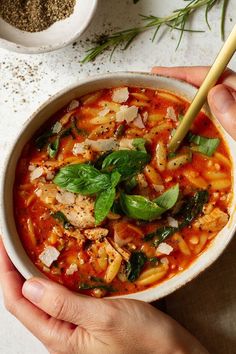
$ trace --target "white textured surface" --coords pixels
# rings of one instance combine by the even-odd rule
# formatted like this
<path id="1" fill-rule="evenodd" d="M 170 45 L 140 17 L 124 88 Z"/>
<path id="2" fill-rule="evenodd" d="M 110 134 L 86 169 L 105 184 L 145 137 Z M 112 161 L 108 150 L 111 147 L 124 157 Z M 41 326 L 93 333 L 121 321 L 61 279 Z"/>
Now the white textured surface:
<path id="1" fill-rule="evenodd" d="M 53 53 L 41 54 L 36 56 L 11 53 L 0 49 L 0 149 L 1 153 L 0 166 L 0 175 L 6 153 L 13 137 L 15 137 L 24 122 L 34 110 L 50 96 L 68 84 L 74 82 L 76 78 L 84 78 L 98 73 L 129 70 L 135 71 L 149 71 L 153 65 L 210 65 L 222 44 L 220 39 L 219 28 L 220 11 L 218 6 L 211 11 L 209 18 L 212 25 L 212 31 L 200 34 L 186 34 L 178 51 L 175 51 L 176 41 L 178 33 L 167 33 L 157 45 L 150 42 L 151 35 L 147 33 L 138 38 L 128 51 L 117 51 L 110 62 L 108 52 L 93 63 L 82 66 L 80 62 L 90 44 L 85 41 L 95 33 L 103 33 L 106 25 L 118 28 L 136 25 L 138 21 L 135 15 L 139 13 L 165 15 L 175 8 L 182 6 L 183 1 L 179 0 L 158 1 L 154 0 L 140 0 L 139 5 L 132 5 L 133 0 L 100 0 L 97 14 L 92 25 L 77 44 Z M 43 354 L 47 352 L 40 343 L 35 340 L 14 318 L 5 311 L 1 298 L 0 301 L 0 354 Z M 227 23 L 227 34 L 236 20 L 236 0 L 230 0 Z M 199 13 L 194 20 L 192 26 L 196 28 L 207 29 L 203 19 L 203 13 Z M 236 70 L 236 58 L 233 58 L 230 67 Z"/>

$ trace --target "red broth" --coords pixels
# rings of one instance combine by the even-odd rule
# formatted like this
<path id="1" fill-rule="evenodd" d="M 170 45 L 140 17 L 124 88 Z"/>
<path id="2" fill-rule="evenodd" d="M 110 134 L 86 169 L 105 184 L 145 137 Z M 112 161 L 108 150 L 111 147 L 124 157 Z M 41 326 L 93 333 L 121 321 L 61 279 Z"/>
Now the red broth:
<path id="1" fill-rule="evenodd" d="M 185 100 L 171 93 L 159 90 L 131 88 L 105 89 L 75 100 L 52 117 L 25 146 L 17 165 L 14 190 L 15 221 L 23 245 L 33 263 L 48 277 L 75 291 L 98 297 L 135 293 L 171 278 L 188 267 L 209 245 L 211 241 L 226 224 L 229 216 L 228 210 L 232 192 L 231 164 L 228 150 L 220 133 L 209 118 L 203 112 L 198 115 L 189 135 L 185 140 L 176 155 L 168 154 L 168 144 L 173 133 L 189 105 Z M 114 153 L 118 154 L 118 160 L 127 163 L 123 169 L 117 165 L 117 161 L 109 165 L 109 160 Z M 81 173 L 82 166 L 87 170 Z M 72 174 L 64 176 L 70 170 Z M 168 197 L 162 197 L 168 191 Z M 146 161 L 141 163 L 139 158 Z"/>

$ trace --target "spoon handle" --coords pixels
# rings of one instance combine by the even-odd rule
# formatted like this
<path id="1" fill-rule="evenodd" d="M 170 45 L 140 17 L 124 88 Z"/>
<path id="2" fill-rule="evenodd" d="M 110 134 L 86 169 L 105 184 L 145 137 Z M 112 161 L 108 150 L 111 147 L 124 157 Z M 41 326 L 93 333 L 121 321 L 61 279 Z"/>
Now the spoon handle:
<path id="1" fill-rule="evenodd" d="M 218 80 L 223 73 L 229 62 L 234 54 L 236 50 L 236 24 L 231 33 L 223 46 L 210 70 L 194 98 L 181 123 L 179 125 L 175 133 L 170 142 L 169 147 L 169 152 L 175 152 L 188 132 L 195 118 L 198 114 L 203 106 L 207 98 L 208 93 L 212 87 L 216 84 Z"/>

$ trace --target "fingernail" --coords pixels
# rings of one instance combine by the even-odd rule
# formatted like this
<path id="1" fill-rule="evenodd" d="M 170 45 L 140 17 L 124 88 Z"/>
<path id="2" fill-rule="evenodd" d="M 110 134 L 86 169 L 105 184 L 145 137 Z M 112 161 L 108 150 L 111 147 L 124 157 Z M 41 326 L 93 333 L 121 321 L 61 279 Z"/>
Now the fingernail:
<path id="1" fill-rule="evenodd" d="M 220 112 L 218 113 L 226 113 L 230 108 L 234 101 L 232 96 L 230 92 L 226 89 L 219 89 L 221 90 L 217 90 L 213 91 L 212 96 L 213 97 L 211 97 L 214 103 L 215 108 Z"/>
<path id="2" fill-rule="evenodd" d="M 31 280 L 25 282 L 22 291 L 24 296 L 29 300 L 36 303 L 40 302 L 40 301 L 42 298 L 44 291 L 45 288 L 44 285 L 37 281 Z"/>

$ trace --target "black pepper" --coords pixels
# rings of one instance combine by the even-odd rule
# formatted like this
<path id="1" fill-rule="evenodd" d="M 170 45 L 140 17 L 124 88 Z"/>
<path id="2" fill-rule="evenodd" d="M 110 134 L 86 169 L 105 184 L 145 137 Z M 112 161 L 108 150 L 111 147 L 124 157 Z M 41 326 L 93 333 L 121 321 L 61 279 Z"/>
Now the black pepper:
<path id="1" fill-rule="evenodd" d="M 7 22 L 17 28 L 24 31 L 31 32 L 37 32 L 42 31 L 48 28 L 53 24 L 58 21 L 62 20 L 68 17 L 73 13 L 76 1 L 77 0 L 13 0 L 0 0 L 0 16 Z"/>

